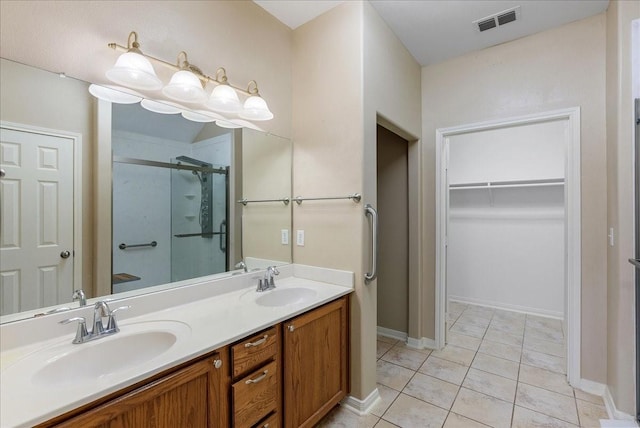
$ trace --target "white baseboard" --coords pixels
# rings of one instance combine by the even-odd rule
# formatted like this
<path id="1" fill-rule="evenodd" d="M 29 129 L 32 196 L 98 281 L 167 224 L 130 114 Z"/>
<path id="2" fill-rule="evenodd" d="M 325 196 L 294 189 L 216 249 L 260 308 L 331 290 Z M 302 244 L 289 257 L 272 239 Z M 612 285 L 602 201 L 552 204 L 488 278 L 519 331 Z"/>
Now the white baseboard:
<path id="1" fill-rule="evenodd" d="M 580 380 L 578 385 L 571 385 L 574 387 L 590 394 L 599 396 L 604 398 L 605 395 L 606 385 L 601 383 L 582 378 Z"/>
<path id="2" fill-rule="evenodd" d="M 638 426 L 635 420 L 635 417 L 619 410 L 618 410 L 608 387 L 605 384 L 604 388 L 603 395 L 602 395 L 609 418 L 630 423 L 631 424 L 625 425 L 609 425 L 612 426 L 617 426 L 636 427 Z"/>
<path id="3" fill-rule="evenodd" d="M 345 408 L 361 416 L 369 414 L 371 409 L 381 398 L 379 392 L 376 387 L 364 400 L 360 400 L 350 395 L 346 397 L 341 401 L 341 405 Z"/>
<path id="4" fill-rule="evenodd" d="M 424 337 L 419 339 L 417 338 L 413 338 L 409 337 L 406 342 L 407 346 L 411 348 L 418 349 L 437 349 L 435 340 L 428 338 Z"/>
<path id="5" fill-rule="evenodd" d="M 407 341 L 407 333 L 387 328 L 379 326 L 377 326 L 377 334 L 381 336 L 387 337 L 405 342 Z"/>
<path id="6" fill-rule="evenodd" d="M 562 312 L 540 309 L 517 305 L 515 305 L 499 302 L 488 300 L 457 296 L 449 295 L 449 301 L 454 301 L 466 304 L 478 305 L 499 309 L 523 313 L 533 315 L 558 319 L 564 319 L 564 313 Z"/>

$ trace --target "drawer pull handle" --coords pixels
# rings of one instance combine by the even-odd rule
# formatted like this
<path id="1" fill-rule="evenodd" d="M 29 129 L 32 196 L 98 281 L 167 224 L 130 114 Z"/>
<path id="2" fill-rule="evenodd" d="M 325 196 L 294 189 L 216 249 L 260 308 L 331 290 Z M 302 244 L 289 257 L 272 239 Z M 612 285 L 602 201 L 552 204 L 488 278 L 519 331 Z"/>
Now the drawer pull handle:
<path id="1" fill-rule="evenodd" d="M 245 384 L 253 384 L 257 383 L 261 381 L 267 376 L 268 370 L 264 370 L 262 375 L 254 379 L 249 379 L 245 381 Z"/>
<path id="2" fill-rule="evenodd" d="M 266 342 L 268 338 L 268 336 L 266 333 L 262 338 L 254 342 L 249 342 L 244 345 L 245 347 L 246 348 L 258 346 Z"/>

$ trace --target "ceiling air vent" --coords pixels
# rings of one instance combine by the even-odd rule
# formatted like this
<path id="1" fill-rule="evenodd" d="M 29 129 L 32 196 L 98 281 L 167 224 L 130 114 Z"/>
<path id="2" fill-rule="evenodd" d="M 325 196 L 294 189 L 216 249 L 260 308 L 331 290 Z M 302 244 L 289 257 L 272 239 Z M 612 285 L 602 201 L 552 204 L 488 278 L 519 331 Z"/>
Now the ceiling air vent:
<path id="1" fill-rule="evenodd" d="M 473 24 L 479 32 L 483 32 L 515 21 L 520 18 L 520 6 L 503 11 L 497 13 L 486 17 L 479 20 L 473 21 Z"/>

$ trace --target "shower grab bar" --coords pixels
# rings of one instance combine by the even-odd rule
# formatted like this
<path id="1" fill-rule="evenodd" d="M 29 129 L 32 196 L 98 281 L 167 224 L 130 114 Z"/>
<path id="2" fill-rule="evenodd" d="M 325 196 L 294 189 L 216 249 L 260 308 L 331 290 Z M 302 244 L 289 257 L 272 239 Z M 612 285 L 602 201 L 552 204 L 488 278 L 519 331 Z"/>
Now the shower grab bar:
<path id="1" fill-rule="evenodd" d="M 365 280 L 365 284 L 368 284 L 377 278 L 377 273 L 378 244 L 378 214 L 371 204 L 365 204 L 365 215 L 371 217 L 371 231 L 372 253 L 371 271 L 364 274 Z"/>
<path id="2" fill-rule="evenodd" d="M 223 235 L 227 235 L 225 234 L 227 233 L 222 231 L 226 229 L 226 220 L 223 219 L 220 224 L 219 226 L 219 230 L 218 234 L 220 235 L 220 242 L 219 247 L 221 252 L 225 253 L 226 251 L 226 240 L 223 240 Z"/>
<path id="3" fill-rule="evenodd" d="M 355 203 L 359 203 L 361 200 L 361 194 L 355 193 L 350 195 L 342 197 L 325 197 L 309 198 L 305 198 L 298 196 L 293 200 L 299 205 L 301 205 L 303 201 L 309 201 L 332 200 L 344 200 L 348 199 L 353 201 Z"/>
<path id="4" fill-rule="evenodd" d="M 163 162 L 132 158 L 120 156 L 113 156 L 113 163 L 119 163 L 146 166 L 168 168 L 172 169 L 193 171 L 200 172 L 221 174 L 225 175 L 228 174 L 228 168 L 218 168 L 199 166 L 195 166 L 178 163 Z"/>
<path id="5" fill-rule="evenodd" d="M 189 237 L 202 236 L 208 236 L 223 235 L 227 233 L 225 232 L 207 232 L 203 233 L 199 232 L 200 233 L 195 233 L 177 234 L 173 235 L 174 237 L 179 238 Z"/>
<path id="6" fill-rule="evenodd" d="M 285 206 L 289 204 L 291 200 L 287 197 L 280 199 L 273 199 L 255 200 L 241 199 L 236 201 L 236 202 L 244 205 L 245 206 L 249 203 L 255 203 L 276 202 L 282 202 Z"/>
<path id="7" fill-rule="evenodd" d="M 154 247 L 158 246 L 157 241 L 153 241 L 149 243 L 139 244 L 127 244 L 123 243 L 119 244 L 118 249 L 123 250 L 131 248 L 150 247 Z"/>

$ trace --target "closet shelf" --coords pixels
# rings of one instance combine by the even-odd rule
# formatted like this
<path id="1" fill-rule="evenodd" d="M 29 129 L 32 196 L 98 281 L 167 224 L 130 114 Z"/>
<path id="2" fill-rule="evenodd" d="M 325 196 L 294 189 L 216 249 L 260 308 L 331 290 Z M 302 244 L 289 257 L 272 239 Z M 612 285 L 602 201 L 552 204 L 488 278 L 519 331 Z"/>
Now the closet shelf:
<path id="1" fill-rule="evenodd" d="M 511 188 L 532 187 L 558 186 L 562 186 L 565 182 L 564 178 L 558 178 L 554 179 L 525 180 L 505 181 L 484 182 L 476 183 L 468 183 L 450 184 L 449 189 L 452 190 L 485 189 Z"/>

